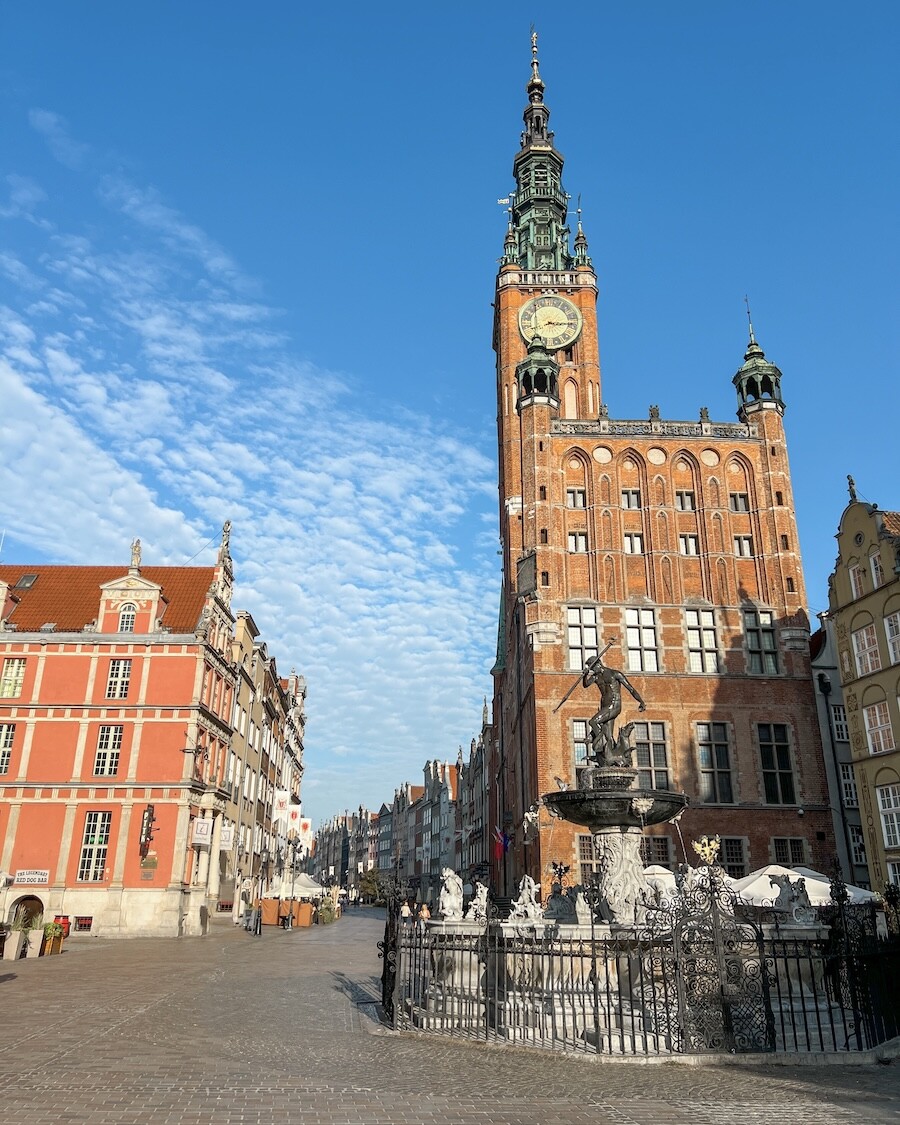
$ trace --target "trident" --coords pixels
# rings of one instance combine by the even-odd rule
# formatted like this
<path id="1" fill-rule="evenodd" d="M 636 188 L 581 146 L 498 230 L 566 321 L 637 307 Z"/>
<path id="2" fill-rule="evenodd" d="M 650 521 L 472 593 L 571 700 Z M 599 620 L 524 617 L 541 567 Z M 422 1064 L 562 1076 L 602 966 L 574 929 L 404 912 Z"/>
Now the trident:
<path id="1" fill-rule="evenodd" d="M 573 683 L 560 701 L 553 710 L 553 715 L 559 710 L 582 680 L 583 674 L 583 670 L 582 673 Z M 589 661 L 586 667 L 589 667 L 602 659 L 605 654 L 616 642 L 618 638 L 612 638 L 596 656 Z"/>

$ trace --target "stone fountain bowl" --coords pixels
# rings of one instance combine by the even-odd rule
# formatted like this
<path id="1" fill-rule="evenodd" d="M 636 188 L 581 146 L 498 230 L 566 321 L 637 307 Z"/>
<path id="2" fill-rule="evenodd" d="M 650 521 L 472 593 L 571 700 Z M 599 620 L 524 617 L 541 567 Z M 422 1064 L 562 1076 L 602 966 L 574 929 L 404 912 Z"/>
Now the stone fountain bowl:
<path id="1" fill-rule="evenodd" d="M 641 828 L 670 821 L 688 805 L 687 795 L 661 790 L 620 788 L 616 789 L 566 790 L 545 794 L 542 799 L 545 805 L 563 819 L 587 828 L 593 833 L 610 827 Z"/>

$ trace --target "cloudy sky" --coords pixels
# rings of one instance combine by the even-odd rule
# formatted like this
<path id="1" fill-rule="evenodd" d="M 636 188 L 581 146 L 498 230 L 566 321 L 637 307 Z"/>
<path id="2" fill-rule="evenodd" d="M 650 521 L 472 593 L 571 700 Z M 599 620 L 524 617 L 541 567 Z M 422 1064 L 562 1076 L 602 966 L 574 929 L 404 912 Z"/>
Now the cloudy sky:
<path id="1" fill-rule="evenodd" d="M 140 535 L 148 564 L 211 563 L 223 520 L 232 519 L 238 606 L 251 609 L 283 674 L 294 665 L 309 681 L 305 807 L 316 819 L 362 802 L 375 808 L 432 757 L 452 759 L 477 730 L 494 648 L 499 576 L 490 298 L 504 227 L 503 209 L 524 108 L 531 12 L 512 20 L 509 7 L 347 4 L 311 13 L 305 3 L 46 3 L 3 7 L 0 72 L 0 527 L 3 561 L 128 563 L 130 539 Z M 541 34 L 542 71 L 570 194 L 580 194 L 599 283 L 604 396 L 614 417 L 644 417 L 651 402 L 668 418 L 734 417 L 731 377 L 743 358 L 747 292 L 760 342 L 784 373 L 787 423 L 811 611 L 823 609 L 848 471 L 868 500 L 900 508 L 900 490 L 885 446 L 871 437 L 880 414 L 896 408 L 898 199 L 896 4 L 796 3 L 641 5 L 614 12 L 586 4 L 534 16 Z"/>

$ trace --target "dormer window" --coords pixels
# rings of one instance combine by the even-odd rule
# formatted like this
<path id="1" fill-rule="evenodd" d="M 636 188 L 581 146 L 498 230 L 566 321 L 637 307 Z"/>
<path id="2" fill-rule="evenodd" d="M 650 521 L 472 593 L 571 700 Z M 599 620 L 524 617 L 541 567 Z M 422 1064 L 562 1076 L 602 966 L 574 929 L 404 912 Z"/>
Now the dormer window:
<path id="1" fill-rule="evenodd" d="M 121 607 L 119 621 L 118 631 L 122 633 L 127 633 L 134 632 L 136 616 L 136 606 L 130 602 Z"/>

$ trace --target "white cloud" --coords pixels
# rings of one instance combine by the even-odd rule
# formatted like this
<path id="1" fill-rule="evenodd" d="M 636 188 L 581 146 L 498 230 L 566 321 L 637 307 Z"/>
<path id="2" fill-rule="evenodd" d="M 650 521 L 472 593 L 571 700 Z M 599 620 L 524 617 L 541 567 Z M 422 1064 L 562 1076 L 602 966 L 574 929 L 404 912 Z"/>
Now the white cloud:
<path id="1" fill-rule="evenodd" d="M 29 112 L 29 121 L 32 127 L 44 137 L 52 154 L 60 163 L 73 170 L 81 169 L 89 153 L 88 147 L 76 141 L 69 135 L 65 119 L 52 111 L 36 108 Z"/>

